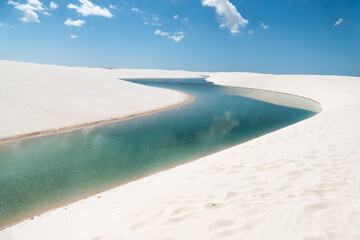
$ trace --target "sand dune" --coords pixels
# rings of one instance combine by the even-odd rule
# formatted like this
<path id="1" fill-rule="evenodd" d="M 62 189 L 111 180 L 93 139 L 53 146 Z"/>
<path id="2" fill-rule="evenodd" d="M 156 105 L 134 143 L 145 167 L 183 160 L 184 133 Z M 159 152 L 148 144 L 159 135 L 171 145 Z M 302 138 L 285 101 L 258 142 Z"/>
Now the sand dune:
<path id="1" fill-rule="evenodd" d="M 246 73 L 214 73 L 207 79 L 216 84 L 260 89 L 287 93 L 302 96 L 316 101 L 320 103 L 323 111 L 332 110 L 351 104 L 358 103 L 360 100 L 358 92 L 360 85 L 359 77 L 335 76 L 307 75 L 276 75 L 268 74 Z"/>
<path id="2" fill-rule="evenodd" d="M 357 93 L 360 89 L 360 78 L 333 76 L 290 76 L 235 73 L 218 73 L 208 79 L 218 84 L 241 86 L 290 93 L 314 99 L 321 104 L 324 111 L 314 117 L 234 147 L 166 171 L 141 179 L 41 215 L 0 231 L 0 239 L 157 239 L 243 239 L 320 240 L 360 240 L 360 97 Z"/>
<path id="3" fill-rule="evenodd" d="M 86 68 L 76 68 L 4 61 L 0 61 L 0 70 L 1 74 L 0 83 L 0 107 L 1 111 L 0 120 L 0 141 L 41 133 L 61 131 L 86 124 L 125 118 L 134 115 L 163 109 L 187 102 L 190 96 L 177 92 L 158 88 L 152 88 L 120 80 L 117 78 L 132 78 L 134 70 L 121 70 Z M 182 71 L 139 70 L 137 77 L 145 77 L 159 75 L 159 77 L 196 77 L 200 74 Z"/>

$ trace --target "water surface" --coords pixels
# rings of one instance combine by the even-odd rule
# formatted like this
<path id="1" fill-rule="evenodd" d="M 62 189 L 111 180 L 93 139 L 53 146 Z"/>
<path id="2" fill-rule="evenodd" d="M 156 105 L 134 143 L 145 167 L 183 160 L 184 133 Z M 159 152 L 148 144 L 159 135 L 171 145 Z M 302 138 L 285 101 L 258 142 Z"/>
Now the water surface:
<path id="1" fill-rule="evenodd" d="M 241 90 L 236 88 L 218 86 L 207 82 L 202 79 L 155 79 L 141 80 L 131 80 L 131 81 L 153 86 L 169 88 L 184 91 L 196 97 L 194 102 L 174 109 L 124 121 L 91 127 L 66 133 L 33 138 L 16 141 L 0 145 L 0 226 L 4 226 L 20 219 L 59 205 L 152 173 L 207 155 L 251 139 L 313 116 L 314 112 L 275 105 L 241 96 Z"/>

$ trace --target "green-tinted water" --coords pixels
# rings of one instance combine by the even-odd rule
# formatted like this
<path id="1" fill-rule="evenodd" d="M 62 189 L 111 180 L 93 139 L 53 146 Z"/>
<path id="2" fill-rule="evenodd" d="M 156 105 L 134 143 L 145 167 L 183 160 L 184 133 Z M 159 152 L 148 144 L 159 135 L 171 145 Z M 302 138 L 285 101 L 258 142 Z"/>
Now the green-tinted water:
<path id="1" fill-rule="evenodd" d="M 236 88 L 217 86 L 206 82 L 202 79 L 179 79 L 153 80 L 131 80 L 153 86 L 165 87 L 187 92 L 196 97 L 195 101 L 187 105 L 167 111 L 133 119 L 84 129 L 66 133 L 22 140 L 0 145 L 0 227 L 19 219 L 64 203 L 157 171 L 186 162 L 248 140 L 312 116 L 316 113 L 303 110 L 279 106 L 238 96 Z"/>

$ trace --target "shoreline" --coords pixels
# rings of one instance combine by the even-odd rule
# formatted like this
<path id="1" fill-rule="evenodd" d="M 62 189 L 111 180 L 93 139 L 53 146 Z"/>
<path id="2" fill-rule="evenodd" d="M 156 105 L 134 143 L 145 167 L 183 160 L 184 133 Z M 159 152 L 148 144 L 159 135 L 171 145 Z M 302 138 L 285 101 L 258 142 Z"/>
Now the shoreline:
<path id="1" fill-rule="evenodd" d="M 173 165 L 157 171 L 134 178 L 122 183 L 103 188 L 101 190 L 95 191 L 84 196 L 66 201 L 60 204 L 57 204 L 45 210 L 37 211 L 28 214 L 0 227 L 0 231 L 6 229 L 26 220 L 32 220 L 48 212 L 58 209 L 65 208 L 69 205 L 86 199 L 92 197 L 98 196 L 103 193 L 141 179 L 146 178 L 151 176 L 168 170 L 177 167 L 184 165 L 197 160 L 201 158 L 209 157 L 209 156 L 233 147 L 239 145 L 243 144 L 247 142 L 273 133 L 281 129 L 273 131 L 244 142 L 219 150 L 199 158 L 195 158 L 182 163 Z M 155 113 L 172 109 L 188 104 L 194 101 L 195 97 L 185 92 L 169 89 L 186 95 L 186 99 L 182 102 L 175 105 L 155 110 L 124 117 L 108 120 L 99 121 L 92 123 L 88 123 L 57 130 L 55 131 L 51 130 L 40 133 L 31 134 L 17 138 L 5 140 L 0 139 L 0 145 L 4 143 L 32 138 L 39 137 L 56 134 L 60 134 L 77 130 L 89 127 L 97 126 L 105 124 L 128 120 L 133 118 L 138 117 L 149 115 Z M 319 103 L 311 99 L 296 95 L 280 92 L 252 88 L 234 87 L 235 88 L 247 89 L 270 93 L 287 95 L 296 97 L 304 100 L 308 100 L 317 104 L 318 104 L 321 110 L 321 108 Z M 271 101 L 261 100 L 257 98 L 253 98 L 255 99 L 277 105 L 280 104 L 272 103 Z M 286 128 L 298 123 L 297 122 L 282 128 Z M 302 109 L 302 108 L 293 107 L 293 108 Z M 301 120 L 300 122 L 307 120 L 307 119 Z M 316 113 L 319 114 L 321 111 Z"/>
<path id="2" fill-rule="evenodd" d="M 12 137 L 0 138 L 0 145 L 3 144 L 15 141 L 44 136 L 56 134 L 60 134 L 77 130 L 82 129 L 88 127 L 92 127 L 116 122 L 128 120 L 137 117 L 145 116 L 151 114 L 168 110 L 183 106 L 192 102 L 195 100 L 195 97 L 191 95 L 181 91 L 171 90 L 182 94 L 186 96 L 186 98 L 184 101 L 174 105 L 154 110 L 147 111 L 142 113 L 134 114 L 128 116 L 122 117 L 103 120 L 92 122 L 56 129 L 42 131 L 19 135 L 14 136 Z"/>
<path id="3" fill-rule="evenodd" d="M 121 121 L 125 121 L 133 118 L 145 116 L 156 113 L 173 109 L 183 106 L 192 102 L 195 100 L 195 97 L 187 93 L 180 91 L 172 90 L 183 94 L 187 97 L 184 101 L 172 106 L 165 107 L 159 109 L 132 115 L 109 120 L 98 121 L 93 123 L 88 123 L 75 126 L 68 127 L 57 130 L 51 130 L 39 133 L 30 134 L 22 136 L 16 136 L 10 139 L 0 139 L 0 145 L 3 144 L 15 141 L 39 137 L 56 134 L 61 134 L 81 129 L 88 127 L 92 127 Z M 29 219 L 31 220 L 48 212 L 68 205 L 78 201 L 84 200 L 90 197 L 97 195 L 101 193 L 126 184 L 130 182 L 138 180 L 143 178 L 158 173 L 153 173 L 132 179 L 123 183 L 112 186 L 99 190 L 82 197 L 73 199 L 49 208 L 46 210 L 36 211 L 23 217 L 20 217 L 10 223 L 6 223 L 2 226 L 0 226 L 0 231 L 15 225 L 25 220 Z M 167 169 L 161 170 L 157 172 L 159 172 L 168 170 Z"/>
<path id="4" fill-rule="evenodd" d="M 19 219 L 13 222 L 0 227 L 0 232 L 6 229 L 16 225 L 24 221 L 32 220 L 45 214 L 52 211 L 59 209 L 64 209 L 66 210 L 69 205 L 77 203 L 83 201 L 87 200 L 89 198 L 100 198 L 101 194 L 105 194 L 115 189 L 123 186 L 146 178 L 150 178 L 155 175 L 171 170 L 171 169 L 183 166 L 195 161 L 212 156 L 213 155 L 221 152 L 235 147 L 257 139 L 274 133 L 278 131 L 292 126 L 307 120 L 322 112 L 318 112 L 317 114 L 311 117 L 292 124 L 276 130 L 240 143 L 221 149 L 207 155 L 205 155 L 199 158 L 190 159 L 190 160 L 161 169 L 160 170 L 131 179 L 119 184 L 115 184 L 111 186 L 100 189 L 102 190 L 95 191 L 84 196 L 67 201 L 60 204 L 56 204 L 56 206 L 48 208 L 47 210 L 38 211 L 34 211 L 34 212 L 24 217 L 19 217 Z M 192 100 L 195 100 L 194 96 Z"/>
<path id="5" fill-rule="evenodd" d="M 89 123 L 58 129 L 60 130 L 51 130 L 39 133 L 33 133 L 27 134 L 23 136 L 15 136 L 14 138 L 6 139 L 0 139 L 0 145 L 3 144 L 15 141 L 20 141 L 26 139 L 34 138 L 56 134 L 61 134 L 81 129 L 88 127 L 92 127 L 121 121 L 125 121 L 133 118 L 145 116 L 156 113 L 173 109 L 180 107 L 195 101 L 195 97 L 185 92 L 175 90 L 171 90 L 185 95 L 186 99 L 178 104 L 154 110 L 119 118 L 108 120 L 98 121 L 93 123 Z M 23 217 L 20 217 L 10 223 L 6 223 L 2 226 L 0 226 L 0 231 L 15 225 L 25 220 L 29 219 L 31 220 L 46 213 L 59 208 L 64 207 L 68 205 L 88 198 L 97 195 L 101 193 L 137 180 L 147 177 L 162 171 L 165 171 L 170 168 L 167 168 L 156 172 L 138 177 L 130 180 L 123 183 L 114 185 L 94 192 L 82 197 L 73 199 L 49 208 L 43 211 L 36 211 Z M 169 167 L 171 168 L 175 166 Z"/>
<path id="6" fill-rule="evenodd" d="M 310 107 L 304 105 L 302 106 L 294 106 L 291 104 L 282 103 L 282 104 L 275 102 L 271 100 L 262 98 L 261 94 L 254 97 L 246 95 L 244 95 L 245 97 L 265 102 L 280 106 L 283 106 L 292 108 L 299 109 L 320 113 L 323 111 L 320 102 L 317 101 L 311 98 L 305 97 L 300 95 L 283 92 L 270 90 L 247 87 L 229 86 L 230 87 L 247 90 L 264 92 L 269 93 L 276 94 L 280 94 L 292 97 L 298 98 L 304 101 L 308 101 L 312 103 L 313 104 L 315 104 L 317 109 L 314 109 Z M 210 82 L 216 85 L 218 85 L 217 84 L 210 81 L 208 82 Z M 207 79 L 204 80 L 208 81 Z"/>

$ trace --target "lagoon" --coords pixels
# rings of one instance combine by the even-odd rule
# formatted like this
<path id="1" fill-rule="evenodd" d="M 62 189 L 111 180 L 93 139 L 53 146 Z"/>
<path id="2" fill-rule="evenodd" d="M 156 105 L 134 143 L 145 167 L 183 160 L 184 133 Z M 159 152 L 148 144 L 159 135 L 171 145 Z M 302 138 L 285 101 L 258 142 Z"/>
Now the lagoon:
<path id="1" fill-rule="evenodd" d="M 0 226 L 4 226 L 60 205 L 70 202 L 159 171 L 178 165 L 241 143 L 313 116 L 316 112 L 282 106 L 248 98 L 255 91 L 259 97 L 265 92 L 214 85 L 202 79 L 133 79 L 128 81 L 153 86 L 162 87 L 186 92 L 194 96 L 196 100 L 191 103 L 174 109 L 128 120 L 91 127 L 65 133 L 14 141 L 0 145 Z M 282 102 L 287 102 L 288 95 L 266 92 L 276 98 L 283 98 Z M 307 103 L 310 101 L 294 96 L 289 97 Z"/>

